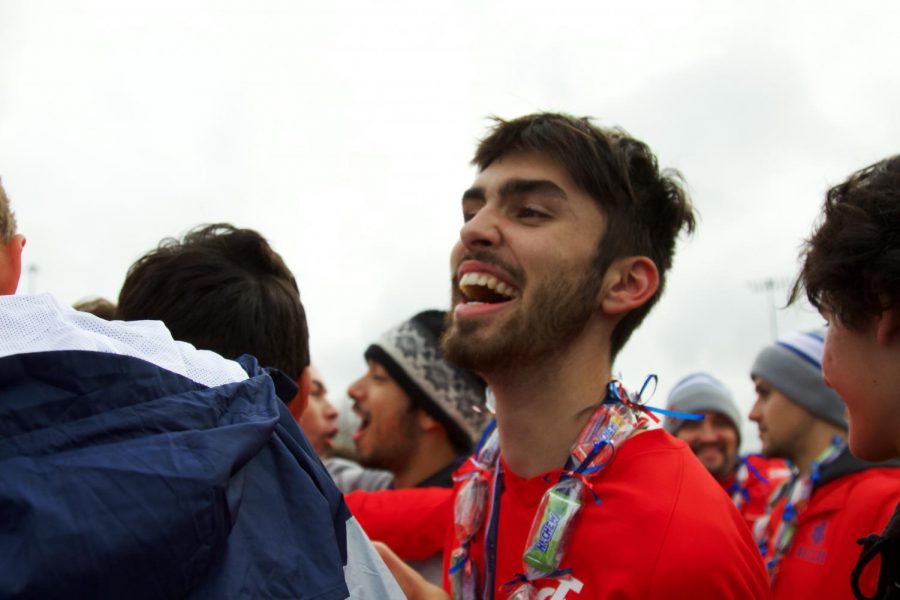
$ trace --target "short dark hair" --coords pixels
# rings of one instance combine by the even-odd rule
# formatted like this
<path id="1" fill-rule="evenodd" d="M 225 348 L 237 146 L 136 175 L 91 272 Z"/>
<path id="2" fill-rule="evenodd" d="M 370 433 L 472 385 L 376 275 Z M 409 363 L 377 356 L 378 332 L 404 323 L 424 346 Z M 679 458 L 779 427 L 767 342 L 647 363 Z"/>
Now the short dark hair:
<path id="1" fill-rule="evenodd" d="M 307 322 L 296 281 L 281 257 L 258 232 L 221 223 L 196 227 L 181 239 L 165 238 L 157 248 L 139 259 L 129 270 L 118 299 L 118 317 L 125 320 L 151 319 L 163 321 L 175 339 L 188 342 L 199 348 L 212 350 L 228 358 L 235 358 L 245 353 L 255 356 L 262 366 L 279 368 L 295 381 L 310 362 Z"/>
<path id="2" fill-rule="evenodd" d="M 803 266 L 791 292 L 790 301 L 795 301 L 803 289 L 811 304 L 818 309 L 825 309 L 847 327 L 860 329 L 873 317 L 897 305 L 900 300 L 900 154 L 869 166 L 852 174 L 848 179 L 828 190 L 821 219 L 810 238 L 806 241 L 801 252 Z"/>
<path id="3" fill-rule="evenodd" d="M 536 152 L 558 162 L 578 186 L 593 198 L 607 217 L 607 228 L 597 251 L 595 267 L 603 275 L 614 260 L 628 256 L 648 256 L 659 270 L 659 289 L 645 304 L 633 310 L 618 323 L 611 336 L 611 354 L 615 357 L 658 299 L 664 289 L 666 272 L 672 265 L 676 238 L 681 231 L 694 232 L 695 216 L 681 176 L 676 170 L 659 170 L 656 158 L 647 145 L 618 128 L 606 129 L 593 124 L 589 118 L 556 113 L 538 113 L 508 121 L 495 117 L 495 126 L 478 147 L 472 162 L 482 171 L 492 163 L 513 152 Z"/>

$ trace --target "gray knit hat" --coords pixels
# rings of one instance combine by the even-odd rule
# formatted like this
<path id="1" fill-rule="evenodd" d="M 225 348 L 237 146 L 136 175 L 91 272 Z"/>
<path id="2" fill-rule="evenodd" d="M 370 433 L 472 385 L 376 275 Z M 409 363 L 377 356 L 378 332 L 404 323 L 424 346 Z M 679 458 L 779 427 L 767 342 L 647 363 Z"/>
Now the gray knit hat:
<path id="1" fill-rule="evenodd" d="M 780 339 L 774 344 L 763 349 L 757 357 L 751 370 L 751 377 L 760 377 L 770 384 L 792 401 L 801 406 L 819 418 L 846 429 L 845 405 L 837 393 L 823 382 L 822 359 L 824 348 L 824 338 L 820 331 L 802 333 L 793 333 Z"/>
<path id="2" fill-rule="evenodd" d="M 443 425 L 455 446 L 471 448 L 480 436 L 490 417 L 485 407 L 485 383 L 473 372 L 457 367 L 445 361 L 439 344 L 444 327 L 445 311 L 429 310 L 420 313 L 383 334 L 380 339 L 366 350 L 365 358 L 379 363 L 410 397 L 413 403 L 424 410 Z"/>
<path id="3" fill-rule="evenodd" d="M 698 372 L 688 375 L 675 384 L 668 396 L 667 403 L 667 408 L 675 411 L 696 413 L 708 411 L 721 414 L 728 418 L 736 431 L 739 445 L 741 436 L 741 414 L 733 399 L 731 391 L 721 382 L 707 373 Z M 663 427 L 671 434 L 676 434 L 685 421 L 681 419 L 666 416 Z"/>

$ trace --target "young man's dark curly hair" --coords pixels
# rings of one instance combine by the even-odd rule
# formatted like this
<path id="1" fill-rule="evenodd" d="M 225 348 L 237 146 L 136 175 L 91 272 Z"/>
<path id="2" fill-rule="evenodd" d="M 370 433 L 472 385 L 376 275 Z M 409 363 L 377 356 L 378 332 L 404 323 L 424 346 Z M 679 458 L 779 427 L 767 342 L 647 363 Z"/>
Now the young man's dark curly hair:
<path id="1" fill-rule="evenodd" d="M 804 290 L 812 306 L 825 310 L 850 328 L 861 328 L 874 317 L 900 304 L 900 154 L 864 168 L 827 192 L 822 219 L 802 250 L 803 266 L 790 296 L 793 302 Z"/>

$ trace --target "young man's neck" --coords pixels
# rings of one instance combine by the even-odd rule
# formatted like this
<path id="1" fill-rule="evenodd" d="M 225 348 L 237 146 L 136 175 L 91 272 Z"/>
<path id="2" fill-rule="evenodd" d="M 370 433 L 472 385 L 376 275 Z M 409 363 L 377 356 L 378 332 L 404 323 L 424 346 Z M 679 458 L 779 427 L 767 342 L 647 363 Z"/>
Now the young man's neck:
<path id="1" fill-rule="evenodd" d="M 401 470 L 395 471 L 393 484 L 396 489 L 413 488 L 431 476 L 453 463 L 457 456 L 452 446 L 445 436 L 430 435 L 426 434 L 420 438 L 420 442 L 411 459 Z"/>
<path id="2" fill-rule="evenodd" d="M 798 440 L 793 456 L 789 457 L 791 461 L 798 470 L 801 476 L 806 476 L 811 473 L 812 465 L 823 452 L 832 445 L 836 436 L 842 439 L 846 439 L 846 431 L 825 421 L 817 420 L 802 440 Z"/>
<path id="3" fill-rule="evenodd" d="M 542 359 L 535 364 L 519 365 L 507 370 L 484 374 L 496 398 L 496 411 L 502 454 L 505 462 L 515 474 L 527 478 L 563 466 L 572 446 L 594 410 L 604 398 L 611 371 L 608 348 L 584 336 L 559 353 Z"/>

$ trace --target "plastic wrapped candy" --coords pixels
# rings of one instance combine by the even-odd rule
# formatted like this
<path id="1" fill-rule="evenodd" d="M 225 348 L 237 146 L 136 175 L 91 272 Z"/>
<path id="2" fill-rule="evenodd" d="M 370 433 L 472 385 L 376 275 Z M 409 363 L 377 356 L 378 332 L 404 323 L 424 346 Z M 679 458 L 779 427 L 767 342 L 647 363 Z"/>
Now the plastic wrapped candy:
<path id="1" fill-rule="evenodd" d="M 457 540 L 465 542 L 473 538 L 481 527 L 484 517 L 489 491 L 488 483 L 480 472 L 475 472 L 461 484 L 454 506 L 454 530 Z"/>
<path id="2" fill-rule="evenodd" d="M 471 561 L 463 548 L 456 548 L 451 555 L 451 560 L 450 577 L 453 600 L 479 600 L 478 589 L 477 591 L 478 573 L 476 565 Z"/>
<path id="3" fill-rule="evenodd" d="M 583 430 L 581 434 L 573 447 L 572 457 L 577 461 L 572 470 L 577 470 L 593 451 L 598 442 L 604 444 L 597 454 L 591 458 L 590 463 L 587 467 L 604 465 L 610 461 L 614 448 L 618 447 L 623 440 L 630 436 L 633 430 L 638 424 L 631 410 L 625 406 L 616 404 L 597 410 Z"/>
<path id="4" fill-rule="evenodd" d="M 580 479 L 570 478 L 558 482 L 546 491 L 538 508 L 527 539 L 529 540 L 523 558 L 526 565 L 526 574 L 530 580 L 548 576 L 557 570 L 564 556 L 568 540 L 573 530 L 572 524 L 582 504 L 582 493 L 585 486 Z"/>
<path id="5" fill-rule="evenodd" d="M 536 600 L 538 596 L 537 589 L 532 584 L 525 582 L 516 587 L 516 588 L 508 598 L 508 600 Z"/>

